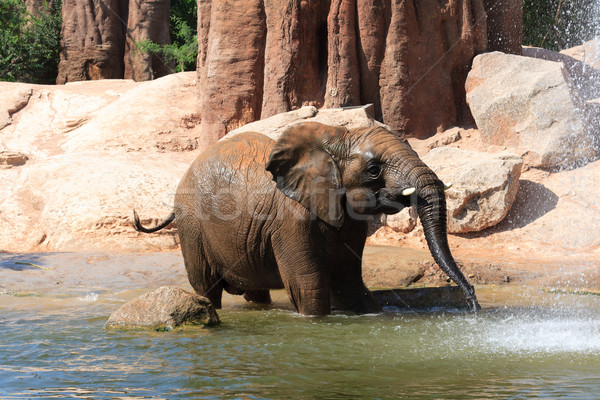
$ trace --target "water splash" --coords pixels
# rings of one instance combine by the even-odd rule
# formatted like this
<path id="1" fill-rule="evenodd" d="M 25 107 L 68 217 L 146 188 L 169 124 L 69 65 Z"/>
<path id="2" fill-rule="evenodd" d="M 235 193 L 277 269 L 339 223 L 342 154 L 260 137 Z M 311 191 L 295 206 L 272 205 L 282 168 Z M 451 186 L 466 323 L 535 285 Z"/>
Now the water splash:
<path id="1" fill-rule="evenodd" d="M 552 316 L 529 313 L 525 314 L 511 314 L 486 321 L 480 333 L 482 345 L 488 348 L 490 352 L 499 354 L 508 353 L 543 353 L 547 354 L 574 353 L 600 354 L 600 318 L 556 315 Z"/>
<path id="2" fill-rule="evenodd" d="M 89 292 L 91 293 L 87 293 L 84 297 L 78 297 L 78 300 L 85 302 L 96 302 L 98 299 L 98 293 L 94 292 Z"/>

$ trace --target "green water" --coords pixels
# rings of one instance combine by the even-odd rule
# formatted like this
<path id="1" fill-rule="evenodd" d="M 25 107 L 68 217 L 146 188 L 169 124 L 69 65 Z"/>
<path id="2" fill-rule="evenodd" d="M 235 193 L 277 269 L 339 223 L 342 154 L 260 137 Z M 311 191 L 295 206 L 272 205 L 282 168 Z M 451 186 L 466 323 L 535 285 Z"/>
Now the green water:
<path id="1" fill-rule="evenodd" d="M 239 399 L 499 399 L 597 399 L 600 391 L 600 297 L 546 293 L 538 289 L 479 289 L 478 293 L 485 310 L 475 315 L 447 312 L 417 314 L 390 309 L 384 314 L 363 316 L 335 315 L 324 318 L 302 317 L 290 311 L 280 294 L 274 308 L 259 310 L 230 299 L 220 313 L 223 325 L 209 329 L 193 327 L 167 332 L 107 331 L 102 328 L 108 316 L 126 300 L 138 294 L 133 292 L 19 297 L 0 294 L 0 398 L 176 399 L 180 398 Z"/>

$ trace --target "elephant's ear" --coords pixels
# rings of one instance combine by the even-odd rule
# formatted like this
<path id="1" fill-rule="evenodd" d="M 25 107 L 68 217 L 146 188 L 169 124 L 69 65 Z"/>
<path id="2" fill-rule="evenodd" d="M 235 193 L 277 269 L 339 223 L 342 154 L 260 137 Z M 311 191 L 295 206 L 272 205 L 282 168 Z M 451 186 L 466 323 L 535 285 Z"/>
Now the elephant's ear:
<path id="1" fill-rule="evenodd" d="M 333 127 L 314 122 L 305 122 L 293 126 L 287 129 L 274 144 L 268 161 L 265 168 L 272 173 L 278 188 L 287 196 L 297 201 L 320 219 L 335 227 L 341 227 L 344 221 L 344 216 L 342 202 L 343 186 L 339 169 L 330 152 L 331 148 L 340 143 L 343 136 L 347 131 L 344 127 Z"/>

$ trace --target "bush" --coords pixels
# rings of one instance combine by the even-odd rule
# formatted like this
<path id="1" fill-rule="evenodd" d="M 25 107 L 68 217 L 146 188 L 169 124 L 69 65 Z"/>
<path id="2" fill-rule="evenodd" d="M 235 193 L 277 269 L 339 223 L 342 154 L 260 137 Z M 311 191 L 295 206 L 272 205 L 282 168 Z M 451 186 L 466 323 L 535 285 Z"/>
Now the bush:
<path id="1" fill-rule="evenodd" d="M 524 32 L 523 44 L 546 48 L 552 50 L 560 50 L 579 45 L 600 35 L 600 22 L 597 17 L 600 13 L 600 3 L 596 0 L 524 0 L 523 20 Z"/>
<path id="2" fill-rule="evenodd" d="M 176 72 L 195 70 L 196 66 L 196 59 L 198 52 L 197 29 L 197 4 L 196 0 L 174 0 L 171 2 L 170 21 L 170 33 L 172 44 L 168 45 L 161 45 L 149 40 L 145 40 L 136 42 L 136 50 L 161 56 L 163 62 L 167 65 L 174 61 L 176 64 Z"/>
<path id="3" fill-rule="evenodd" d="M 60 34 L 62 22 L 61 7 L 60 1 L 55 2 L 55 6 L 51 9 L 45 1 L 38 16 L 28 13 L 22 0 L 0 0 L 0 80 L 39 83 L 54 83 L 57 75 L 60 49 Z"/>

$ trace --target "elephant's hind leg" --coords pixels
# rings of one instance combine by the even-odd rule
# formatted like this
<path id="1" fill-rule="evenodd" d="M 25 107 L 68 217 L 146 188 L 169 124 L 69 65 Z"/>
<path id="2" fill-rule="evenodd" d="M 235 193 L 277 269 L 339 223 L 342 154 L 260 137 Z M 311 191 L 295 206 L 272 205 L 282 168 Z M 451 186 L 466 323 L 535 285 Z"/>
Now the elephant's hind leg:
<path id="1" fill-rule="evenodd" d="M 214 308 L 219 309 L 223 306 L 221 301 L 224 285 L 223 279 L 212 270 L 209 263 L 204 254 L 203 247 L 199 237 L 180 234 L 180 238 L 181 248 L 188 279 L 195 292 L 202 296 L 204 296 L 210 300 Z"/>
<path id="2" fill-rule="evenodd" d="M 244 295 L 244 299 L 247 301 L 252 302 L 266 304 L 271 304 L 272 302 L 269 290 L 254 290 L 250 291 L 245 291 Z"/>

